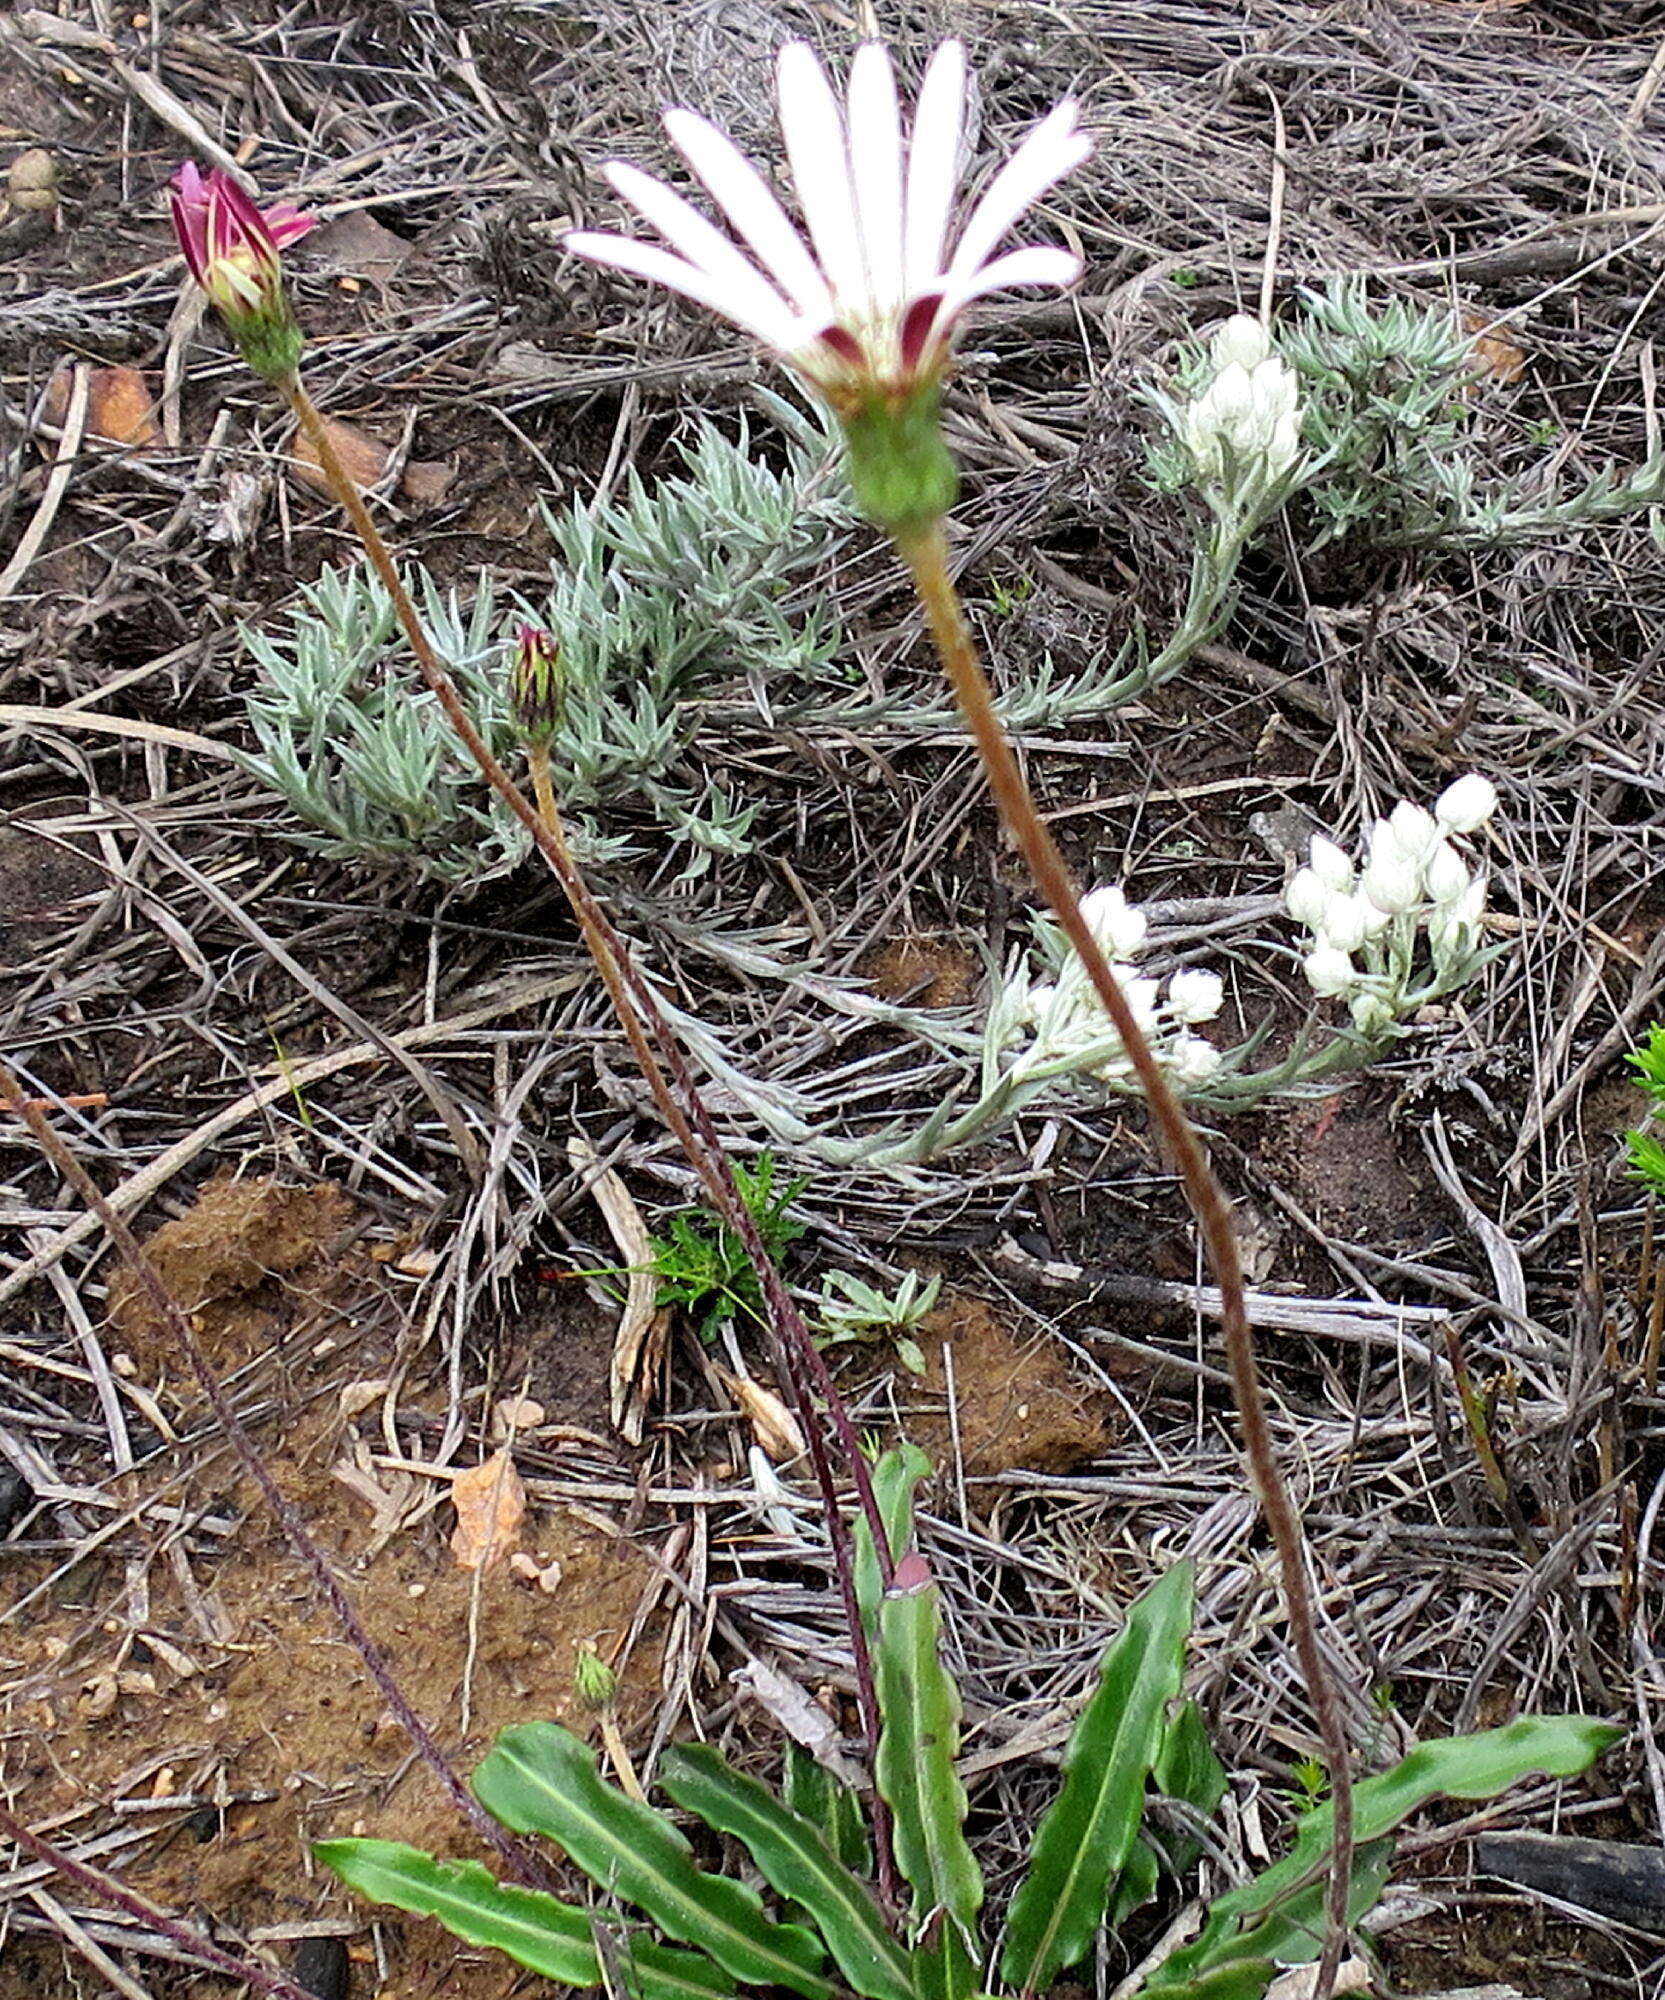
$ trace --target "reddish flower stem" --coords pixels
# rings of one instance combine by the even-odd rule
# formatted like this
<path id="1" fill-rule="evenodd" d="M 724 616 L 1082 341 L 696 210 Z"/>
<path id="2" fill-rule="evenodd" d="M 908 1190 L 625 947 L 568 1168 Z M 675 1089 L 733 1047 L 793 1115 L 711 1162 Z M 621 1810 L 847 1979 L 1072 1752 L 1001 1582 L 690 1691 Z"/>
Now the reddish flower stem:
<path id="1" fill-rule="evenodd" d="M 339 458 L 327 426 L 297 374 L 276 380 L 389 598 L 422 677 L 482 776 L 520 821 L 557 879 L 661 1115 L 696 1172 L 716 1213 L 736 1233 L 760 1286 L 775 1366 L 800 1416 L 824 1507 L 851 1644 L 860 1710 L 870 1755 L 876 1752 L 880 1721 L 868 1645 L 857 1605 L 850 1538 L 815 1404 L 817 1393 L 874 1540 L 882 1576 L 888 1586 L 893 1564 L 860 1442 L 829 1371 L 783 1281 L 735 1181 L 723 1144 L 665 1011 L 576 865 L 557 810 L 545 817 L 517 786 L 476 729 L 434 648 L 362 496 Z M 893 1882 L 881 1814 L 875 1820 L 882 1886 L 888 1894 Z"/>
<path id="2" fill-rule="evenodd" d="M 1165 1151 L 1177 1171 L 1221 1295 L 1222 1335 L 1246 1456 L 1276 1552 L 1291 1637 L 1319 1728 L 1333 1803 L 1335 1829 L 1327 1899 L 1328 1927 L 1313 2000 L 1328 2000 L 1347 1936 L 1353 1824 L 1350 1759 L 1341 1704 L 1320 1645 L 1301 1522 L 1278 1463 L 1246 1307 L 1244 1277 L 1229 1203 L 1202 1143 L 1155 1055 L 1082 912 L 1067 866 L 1039 814 L 1005 735 L 948 567 L 946 539 L 939 525 L 895 539 L 918 591 L 943 667 L 974 741 L 1003 820 L 1020 847 L 1034 879 L 1082 963 L 1134 1069 Z"/>
<path id="3" fill-rule="evenodd" d="M 0 1835 L 77 1887 L 169 1940 L 182 1955 L 208 1969 L 268 1996 L 270 2000 L 317 2000 L 315 1996 L 286 1975 L 252 1958 L 239 1958 L 175 1918 L 112 1875 L 94 1867 L 39 1835 L 0 1803 Z"/>

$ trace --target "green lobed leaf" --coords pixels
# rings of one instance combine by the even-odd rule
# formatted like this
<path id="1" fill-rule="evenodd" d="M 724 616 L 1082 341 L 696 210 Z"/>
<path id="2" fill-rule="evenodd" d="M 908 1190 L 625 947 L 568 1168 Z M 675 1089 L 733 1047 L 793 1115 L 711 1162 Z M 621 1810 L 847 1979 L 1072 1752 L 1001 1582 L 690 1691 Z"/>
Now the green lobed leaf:
<path id="1" fill-rule="evenodd" d="M 1169 1718 L 1151 1775 L 1155 1790 L 1164 1797 L 1187 1804 L 1206 1819 L 1213 1816 L 1227 1787 L 1227 1775 L 1208 1739 L 1201 1713 L 1194 1701 L 1184 1701 Z M 1188 1833 L 1176 1832 L 1160 1837 L 1141 1831 L 1113 1888 L 1107 1907 L 1106 1928 L 1113 1931 L 1156 1893 L 1163 1864 L 1174 1874 L 1188 1869 L 1201 1852 L 1201 1844 Z"/>
<path id="2" fill-rule="evenodd" d="M 717 1831 L 740 1839 L 775 1893 L 798 1904 L 812 1920 L 851 1988 L 872 2000 L 913 2000 L 908 1956 L 892 1936 L 870 1891 L 841 1862 L 818 1827 L 786 1806 L 756 1780 L 733 1770 L 711 1745 L 671 1745 L 660 1760 L 659 1781 L 668 1796 Z"/>
<path id="3" fill-rule="evenodd" d="M 786 1804 L 819 1828 L 842 1863 L 859 1877 L 871 1874 L 872 1860 L 861 1803 L 856 1793 L 797 1743 L 787 1743 L 783 1791 Z"/>
<path id="4" fill-rule="evenodd" d="M 918 2000 L 971 2000 L 980 1988 L 979 1967 L 968 1950 L 959 1926 L 940 1915 L 933 1928 L 935 1933 L 917 1946 L 913 1954 L 914 1988 Z"/>
<path id="5" fill-rule="evenodd" d="M 1500 1728 L 1463 1737 L 1437 1739 L 1419 1746 L 1388 1771 L 1357 1783 L 1353 1789 L 1354 1839 L 1361 1847 L 1394 1831 L 1408 1816 L 1436 1797 L 1476 1800 L 1492 1798 L 1529 1776 L 1570 1777 L 1583 1771 L 1624 1732 L 1586 1716 L 1523 1717 Z M 1332 1835 L 1333 1803 L 1325 1802 L 1302 1817 L 1290 1855 L 1218 1901 L 1214 1907 L 1236 1917 L 1256 1916 L 1324 1867 Z"/>
<path id="6" fill-rule="evenodd" d="M 1160 1993 L 1163 2000 L 1200 2000 L 1217 1989 L 1256 2000 L 1278 1970 L 1311 1962 L 1320 1952 L 1325 1931 L 1328 1882 L 1322 1877 L 1284 1896 L 1246 1928 L 1221 1906 L 1227 1899 L 1217 1899 L 1198 1938 L 1163 1962 L 1140 1992 Z M 1385 1837 L 1355 1850 L 1349 1885 L 1349 1920 L 1356 1923 L 1377 1903 L 1391 1871 L 1394 1843 Z"/>
<path id="7" fill-rule="evenodd" d="M 556 1723 L 536 1722 L 504 1729 L 472 1776 L 472 1789 L 494 1817 L 514 1830 L 550 1836 L 605 1892 L 635 1904 L 668 1935 L 703 1949 L 734 1977 L 747 1983 L 784 1986 L 810 2000 L 831 2000 L 836 1988 L 818 1971 L 824 1955 L 814 1935 L 804 1927 L 770 1921 L 755 1890 L 697 1867 L 687 1840 L 664 1816 L 601 1780 L 593 1751 Z"/>
<path id="8" fill-rule="evenodd" d="M 929 1459 L 918 1446 L 908 1443 L 883 1453 L 872 1469 L 873 1492 L 893 1561 L 905 1553 L 913 1537 L 913 1505 L 915 1488 L 932 1471 Z M 871 1532 L 864 1515 L 858 1510 L 855 1528 L 854 1578 L 859 1611 L 870 1642 L 875 1638 L 883 1586 Z"/>
<path id="9" fill-rule="evenodd" d="M 371 1839 L 342 1839 L 314 1844 L 313 1853 L 345 1883 L 369 1899 L 434 1918 L 464 1942 L 496 1949 L 520 1966 L 565 1985 L 591 1988 L 604 1980 L 592 1914 L 538 1890 L 497 1882 L 478 1861 L 443 1861 L 403 1843 Z M 632 1938 L 616 1955 L 630 1991 L 643 2000 L 725 2000 L 735 1992 L 734 1981 L 706 1956 Z"/>
<path id="10" fill-rule="evenodd" d="M 477 1861 L 445 1861 L 405 1843 L 370 1838 L 344 1838 L 313 1843 L 312 1854 L 350 1888 L 370 1900 L 436 1919 L 466 1943 L 495 1948 L 525 1968 L 566 1985 L 590 1988 L 601 1981 L 588 1913 L 541 1891 L 499 1882 Z"/>
<path id="11" fill-rule="evenodd" d="M 947 1912 L 969 1942 L 975 1939 L 975 1920 L 985 1892 L 982 1875 L 962 1832 L 968 1799 L 954 1769 L 962 1710 L 958 1688 L 941 1664 L 938 1647 L 940 1621 L 939 1596 L 934 1583 L 885 1594 L 880 1605 L 873 1665 L 882 1725 L 875 1765 L 875 1781 L 893 1816 L 893 1843 L 898 1867 L 914 1891 L 916 1919 L 927 1920 L 937 1909 Z"/>
<path id="12" fill-rule="evenodd" d="M 1012 1901 L 1002 1962 L 1002 1978 L 1026 1994 L 1045 1990 L 1060 1970 L 1078 1962 L 1089 1949 L 1106 1913 L 1111 1886 L 1130 1859 L 1144 1813 L 1146 1784 L 1164 1744 L 1167 1706 L 1179 1692 L 1193 1608 L 1193 1569 L 1180 1562 L 1132 1605 L 1122 1631 L 1103 1656 L 1098 1687 L 1079 1718 L 1063 1757 L 1064 1784 L 1036 1833 L 1029 1870 Z"/>
<path id="13" fill-rule="evenodd" d="M 1409 1815 L 1434 1798 L 1488 1799 L 1530 1775 L 1577 1776 L 1623 1733 L 1586 1716 L 1524 1717 L 1499 1729 L 1420 1745 L 1389 1771 L 1356 1784 L 1353 1790 L 1355 1854 L 1349 1906 L 1355 1920 L 1372 1907 L 1387 1879 L 1392 1855 L 1391 1834 Z M 1315 1956 L 1322 1937 L 1326 1863 L 1333 1827 L 1333 1803 L 1324 1803 L 1303 1816 L 1290 1854 L 1243 1886 L 1215 1899 L 1200 1937 L 1159 1967 L 1142 1991 L 1169 1995 L 1212 1971 L 1247 1959 L 1299 1964 Z"/>

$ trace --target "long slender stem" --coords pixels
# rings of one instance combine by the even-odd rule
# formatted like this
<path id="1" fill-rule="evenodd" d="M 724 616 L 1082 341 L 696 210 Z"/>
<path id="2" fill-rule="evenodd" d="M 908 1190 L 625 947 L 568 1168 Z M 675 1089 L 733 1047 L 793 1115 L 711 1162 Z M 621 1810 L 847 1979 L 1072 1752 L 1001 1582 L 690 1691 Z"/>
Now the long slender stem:
<path id="1" fill-rule="evenodd" d="M 4 1806 L 0 1804 L 0 1835 L 71 1883 L 165 1938 L 187 1959 L 276 2000 L 317 2000 L 294 1980 L 254 1959 L 239 1958 L 178 1920 L 114 1876 L 92 1866 L 36 1833 Z"/>
<path id="2" fill-rule="evenodd" d="M 922 601 L 941 661 L 986 772 L 1003 820 L 1021 848 L 1034 879 L 1078 955 L 1133 1066 L 1168 1157 L 1178 1172 L 1221 1295 L 1221 1322 L 1227 1361 L 1249 1466 L 1276 1550 L 1291 1635 L 1323 1743 L 1333 1802 L 1335 1832 L 1328 1893 L 1329 1926 L 1316 1988 L 1316 2000 L 1327 2000 L 1345 1942 L 1352 1852 L 1350 1759 L 1341 1705 L 1320 1645 L 1301 1525 L 1278 1462 L 1246 1307 L 1243 1271 L 1229 1204 L 1202 1145 L 1083 915 L 1067 867 L 1035 806 L 1003 729 L 949 570 L 945 536 L 940 525 L 896 540 Z"/>
<path id="3" fill-rule="evenodd" d="M 857 1607 L 849 1536 L 810 1392 L 818 1393 L 872 1534 L 882 1574 L 888 1585 L 892 1560 L 859 1440 L 824 1361 L 787 1290 L 740 1192 L 714 1123 L 659 1001 L 578 869 L 556 812 L 548 821 L 519 789 L 476 729 L 431 643 L 362 496 L 340 461 L 328 428 L 297 374 L 277 382 L 389 598 L 425 682 L 481 774 L 520 820 L 562 887 L 658 1109 L 701 1180 L 714 1209 L 739 1238 L 761 1287 L 778 1372 L 800 1408 L 823 1500 L 849 1629 L 861 1712 L 870 1752 L 877 1748 L 879 1719 L 869 1651 Z"/>

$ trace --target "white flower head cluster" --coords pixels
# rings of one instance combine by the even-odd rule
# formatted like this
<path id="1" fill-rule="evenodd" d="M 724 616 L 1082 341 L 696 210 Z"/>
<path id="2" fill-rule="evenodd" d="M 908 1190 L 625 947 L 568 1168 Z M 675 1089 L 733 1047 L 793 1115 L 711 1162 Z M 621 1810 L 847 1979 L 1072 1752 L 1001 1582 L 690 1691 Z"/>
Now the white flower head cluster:
<path id="1" fill-rule="evenodd" d="M 1225 996 L 1220 976 L 1203 969 L 1181 969 L 1162 979 L 1139 974 L 1132 961 L 1143 947 L 1148 923 L 1143 909 L 1128 903 L 1121 888 L 1106 884 L 1081 897 L 1081 909 L 1153 1051 L 1176 1084 L 1187 1089 L 1210 1081 L 1222 1063 L 1221 1051 L 1191 1029 L 1217 1016 Z M 1050 1071 L 1088 1074 L 1113 1085 L 1130 1083 L 1135 1072 L 1078 956 L 1058 939 L 1054 977 L 1030 984 L 1013 1013 L 1034 1035 L 1014 1066 L 1020 1074 Z"/>
<path id="2" fill-rule="evenodd" d="M 1261 495 L 1276 487 L 1300 457 L 1300 413 L 1296 375 L 1278 353 L 1260 320 L 1238 313 L 1223 321 L 1213 335 L 1209 352 L 1214 372 L 1206 388 L 1179 413 L 1179 431 L 1200 483 L 1230 496 Z"/>
<path id="3" fill-rule="evenodd" d="M 1305 977 L 1318 997 L 1346 999 L 1357 1030 L 1376 1036 L 1433 999 L 1466 982 L 1478 967 L 1486 898 L 1485 875 L 1472 871 L 1451 838 L 1476 832 L 1492 817 L 1498 803 L 1496 790 L 1486 778 L 1470 773 L 1442 792 L 1431 812 L 1406 800 L 1373 826 L 1360 864 L 1322 834 L 1313 838 L 1309 862 L 1292 876 L 1285 893 L 1285 909 L 1312 937 L 1302 959 Z M 1428 946 L 1425 960 L 1416 947 L 1423 935 Z"/>

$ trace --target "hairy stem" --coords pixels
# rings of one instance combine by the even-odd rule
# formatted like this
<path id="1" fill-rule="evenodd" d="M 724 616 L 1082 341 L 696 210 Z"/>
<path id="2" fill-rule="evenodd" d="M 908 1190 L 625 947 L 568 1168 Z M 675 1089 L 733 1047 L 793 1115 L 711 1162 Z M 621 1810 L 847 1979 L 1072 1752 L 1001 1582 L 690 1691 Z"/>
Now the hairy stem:
<path id="1" fill-rule="evenodd" d="M 651 984 L 642 976 L 574 860 L 551 793 L 547 820 L 513 781 L 479 734 L 434 649 L 360 492 L 342 465 L 323 419 L 297 375 L 277 382 L 389 597 L 421 674 L 482 776 L 521 822 L 561 885 L 657 1107 L 699 1177 L 715 1211 L 739 1238 L 762 1291 L 777 1371 L 801 1412 L 824 1505 L 849 1629 L 861 1712 L 870 1752 L 876 1751 L 879 1721 L 869 1650 L 857 1610 L 850 1540 L 812 1397 L 818 1393 L 877 1546 L 881 1570 L 888 1585 L 892 1564 L 861 1446 L 827 1367 L 783 1281 L 740 1192 L 711 1115 Z"/>
<path id="2" fill-rule="evenodd" d="M 133 1233 L 47 1119 L 45 1113 L 23 1095 L 8 1070 L 0 1066 L 0 1104 L 24 1121 L 51 1165 L 95 1213 L 191 1369 L 218 1425 L 366 1668 L 381 1697 L 456 1806 L 517 1878 L 551 1890 L 557 1886 L 535 1854 L 495 1822 L 468 1790 L 426 1722 L 408 1700 L 387 1659 L 363 1623 L 326 1557 L 277 1483 L 255 1441 L 231 1403 L 184 1313 Z"/>
<path id="3" fill-rule="evenodd" d="M 0 1804 L 0 1835 L 71 1883 L 150 1930 L 166 1937 L 187 1959 L 274 2000 L 316 2000 L 316 1996 L 284 1974 L 254 1959 L 239 1958 L 178 1920 L 114 1876 L 92 1866 L 36 1833 L 4 1806 Z"/>
<path id="4" fill-rule="evenodd" d="M 948 680 L 977 748 L 1000 812 L 1042 893 L 1078 956 L 1132 1064 L 1167 1155 L 1179 1175 L 1221 1296 L 1222 1335 L 1247 1459 L 1277 1555 L 1291 1637 L 1320 1731 L 1334 1805 L 1334 1835 L 1328 1895 L 1329 1925 L 1314 1995 L 1327 2000 L 1345 1943 L 1352 1856 L 1352 1802 L 1349 1754 L 1341 1705 L 1321 1648 L 1300 1520 L 1278 1463 L 1246 1307 L 1243 1271 L 1229 1204 L 1205 1151 L 1083 915 L 1068 869 L 1035 806 L 1002 727 L 948 568 L 946 541 L 940 524 L 896 540 L 913 578 Z"/>

